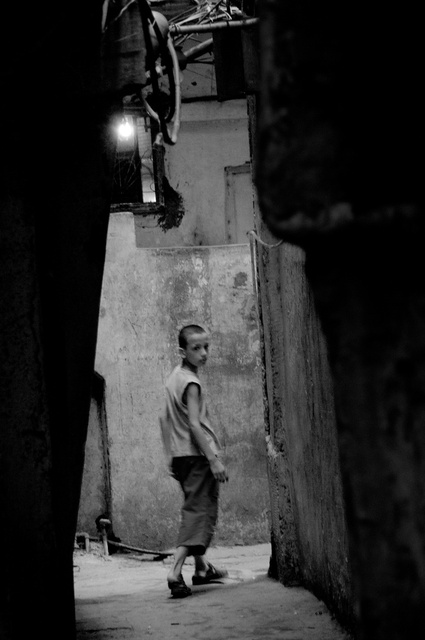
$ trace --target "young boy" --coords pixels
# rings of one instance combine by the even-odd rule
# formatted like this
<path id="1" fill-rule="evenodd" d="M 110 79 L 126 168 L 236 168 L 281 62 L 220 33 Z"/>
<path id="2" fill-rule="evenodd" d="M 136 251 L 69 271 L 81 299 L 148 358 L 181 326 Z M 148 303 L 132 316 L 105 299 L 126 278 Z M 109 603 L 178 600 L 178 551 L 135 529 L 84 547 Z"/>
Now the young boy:
<path id="1" fill-rule="evenodd" d="M 183 361 L 173 370 L 166 383 L 166 405 L 164 415 L 160 417 L 160 421 L 165 450 L 173 477 L 180 483 L 184 494 L 184 500 L 174 562 L 168 574 L 167 579 L 172 596 L 176 598 L 183 598 L 192 594 L 191 589 L 185 584 L 182 574 L 182 569 L 187 556 L 193 555 L 195 562 L 195 572 L 192 578 L 192 584 L 204 584 L 227 577 L 227 571 L 217 569 L 204 559 L 204 555 L 212 539 L 217 519 L 219 484 L 228 480 L 227 472 L 218 456 L 220 449 L 219 441 L 209 422 L 205 401 L 200 380 L 197 374 L 198 368 L 205 365 L 208 356 L 209 342 L 207 332 L 199 325 L 186 325 L 179 333 L 179 350 Z"/>

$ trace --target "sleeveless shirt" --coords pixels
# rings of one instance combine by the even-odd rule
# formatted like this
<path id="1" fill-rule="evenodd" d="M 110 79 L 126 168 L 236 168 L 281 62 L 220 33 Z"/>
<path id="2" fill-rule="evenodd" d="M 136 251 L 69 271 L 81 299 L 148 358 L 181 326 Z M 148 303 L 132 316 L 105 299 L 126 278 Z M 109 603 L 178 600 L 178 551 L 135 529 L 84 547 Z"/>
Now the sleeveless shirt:
<path id="1" fill-rule="evenodd" d="M 166 382 L 165 387 L 166 396 L 164 413 L 160 418 L 160 423 L 165 451 L 168 458 L 187 456 L 193 455 L 197 456 L 204 455 L 192 435 L 187 406 L 183 400 L 184 394 L 188 385 L 193 382 L 198 386 L 200 402 L 199 420 L 208 442 L 213 452 L 217 454 L 220 449 L 220 443 L 209 422 L 208 413 L 200 379 L 195 373 L 179 365 L 172 371 Z"/>

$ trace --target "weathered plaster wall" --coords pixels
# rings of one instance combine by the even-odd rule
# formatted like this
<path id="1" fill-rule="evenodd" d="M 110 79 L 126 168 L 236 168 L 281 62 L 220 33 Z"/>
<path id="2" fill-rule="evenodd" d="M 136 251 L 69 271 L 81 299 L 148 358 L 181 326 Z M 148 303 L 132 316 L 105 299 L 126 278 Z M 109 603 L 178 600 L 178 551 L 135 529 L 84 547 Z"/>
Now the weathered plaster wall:
<path id="1" fill-rule="evenodd" d="M 87 437 L 85 449 L 85 458 L 80 500 L 77 532 L 93 533 L 95 520 L 100 514 L 109 514 L 111 503 L 111 494 L 109 468 L 108 441 L 108 436 L 104 396 L 104 383 L 100 376 L 96 376 L 93 385 L 95 389 L 91 402 Z"/>
<path id="2" fill-rule="evenodd" d="M 305 270 L 305 254 L 301 249 L 276 238 L 263 223 L 256 199 L 256 230 L 260 239 L 253 253 L 257 260 L 261 336 L 264 367 L 265 422 L 267 435 L 269 484 L 271 501 L 273 568 L 276 576 L 285 584 L 303 584 L 326 602 L 342 623 L 353 628 L 354 619 L 351 574 L 334 405 L 333 386 L 326 345 Z M 256 96 L 249 96 L 248 101 L 250 143 L 252 151 L 254 176 L 258 171 L 257 101 Z M 268 197 L 262 190 L 262 198 Z"/>
<path id="3" fill-rule="evenodd" d="M 96 369 L 105 379 L 105 404 L 108 428 L 112 499 L 111 504 L 114 532 L 126 542 L 156 549 L 174 545 L 181 501 L 180 488 L 167 474 L 157 418 L 163 402 L 163 387 L 166 376 L 179 361 L 177 335 L 180 326 L 193 321 L 206 326 L 211 333 L 211 354 L 206 369 L 200 374 L 207 386 L 211 416 L 223 443 L 225 459 L 229 467 L 230 481 L 222 490 L 220 521 L 216 539 L 231 544 L 269 540 L 268 506 L 258 328 L 252 284 L 252 272 L 248 245 L 194 248 L 140 249 L 136 247 L 134 215 L 124 213 L 111 216 L 100 317 Z M 81 523 L 83 529 L 93 530 L 93 523 Z"/>
<path id="4" fill-rule="evenodd" d="M 284 243 L 278 247 L 259 249 L 260 286 L 266 374 L 268 462 L 270 480 L 271 514 L 276 576 L 286 585 L 302 584 L 310 589 L 344 620 L 350 622 L 352 615 L 350 575 L 344 506 L 339 465 L 332 384 L 327 357 L 327 350 L 304 269 L 305 256 L 301 249 Z"/>
<path id="5" fill-rule="evenodd" d="M 226 244 L 225 197 L 225 166 L 238 166 L 250 160 L 248 133 L 247 108 L 245 100 L 233 100 L 225 102 L 199 102 L 182 105 L 182 120 L 176 147 L 167 147 L 165 157 L 165 172 L 171 186 L 182 196 L 185 213 L 181 225 L 164 233 L 158 226 L 156 215 L 141 216 L 136 219 L 136 239 L 139 247 L 217 245 Z"/>

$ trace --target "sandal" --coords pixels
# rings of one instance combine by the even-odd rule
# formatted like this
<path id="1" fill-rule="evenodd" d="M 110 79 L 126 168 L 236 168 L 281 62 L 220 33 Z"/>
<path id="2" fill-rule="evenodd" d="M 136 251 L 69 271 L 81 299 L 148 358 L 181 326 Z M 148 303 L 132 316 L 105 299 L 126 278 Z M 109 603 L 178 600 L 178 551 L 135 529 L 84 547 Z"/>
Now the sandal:
<path id="1" fill-rule="evenodd" d="M 184 581 L 182 575 L 178 581 L 167 582 L 170 590 L 171 590 L 171 594 L 173 598 L 184 598 L 190 596 L 192 593 L 191 589 L 186 585 Z"/>
<path id="2" fill-rule="evenodd" d="M 221 570 L 216 568 L 211 564 L 207 562 L 207 568 L 206 575 L 204 576 L 197 575 L 193 575 L 192 580 L 192 585 L 199 585 L 208 584 L 215 581 L 219 581 L 224 578 L 228 577 L 228 570 Z"/>

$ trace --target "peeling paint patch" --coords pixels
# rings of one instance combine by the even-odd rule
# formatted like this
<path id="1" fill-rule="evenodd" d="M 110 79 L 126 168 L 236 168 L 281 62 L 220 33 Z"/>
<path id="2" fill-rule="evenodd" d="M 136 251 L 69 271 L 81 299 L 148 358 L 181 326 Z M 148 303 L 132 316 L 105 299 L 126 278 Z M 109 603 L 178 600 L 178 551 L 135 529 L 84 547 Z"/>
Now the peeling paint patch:
<path id="1" fill-rule="evenodd" d="M 234 279 L 234 287 L 236 288 L 240 288 L 246 286 L 248 277 L 246 273 L 244 272 L 241 272 L 237 273 Z"/>

